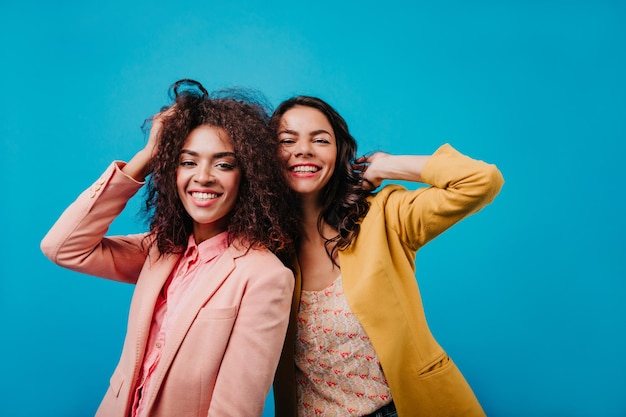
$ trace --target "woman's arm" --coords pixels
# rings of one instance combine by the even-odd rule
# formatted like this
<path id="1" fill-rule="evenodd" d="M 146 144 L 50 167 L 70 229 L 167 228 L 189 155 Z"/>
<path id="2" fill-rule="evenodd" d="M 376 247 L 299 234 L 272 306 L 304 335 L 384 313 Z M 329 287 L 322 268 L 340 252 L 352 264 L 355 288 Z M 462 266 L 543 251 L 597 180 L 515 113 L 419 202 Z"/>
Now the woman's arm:
<path id="1" fill-rule="evenodd" d="M 381 152 L 377 152 L 369 156 L 365 156 L 360 158 L 355 161 L 357 168 L 363 172 L 362 178 L 365 188 L 375 189 L 385 180 L 396 180 L 403 181 L 422 182 L 422 169 L 431 156 L 423 155 L 393 155 Z"/>
<path id="2" fill-rule="evenodd" d="M 87 274 L 125 282 L 135 283 L 147 255 L 147 243 L 144 239 L 144 234 L 125 236 L 105 237 L 111 223 L 122 211 L 131 197 L 140 189 L 147 174 L 152 156 L 158 147 L 159 133 L 165 111 L 154 116 L 147 144 L 127 163 L 117 162 L 111 165 L 101 177 L 72 204 L 64 212 L 41 242 L 41 249 L 50 260 L 63 267 Z"/>
<path id="3" fill-rule="evenodd" d="M 396 188 L 383 189 L 373 201 L 385 214 L 387 227 L 392 228 L 412 249 L 416 250 L 454 224 L 464 218 L 478 211 L 492 201 L 499 192 L 503 184 L 503 178 L 496 166 L 461 154 L 448 144 L 441 146 L 432 156 L 396 156 L 377 153 L 363 160 L 361 164 L 369 164 L 364 170 L 363 175 L 364 181 L 376 187 L 384 180 L 403 180 L 421 182 L 431 186 L 412 191 Z"/>
<path id="4" fill-rule="evenodd" d="M 41 242 L 41 250 L 53 262 L 60 266 L 82 273 L 120 281 L 135 283 L 147 255 L 147 249 L 144 240 L 145 234 L 124 236 L 104 237 L 111 223 L 124 208 L 129 200 L 143 185 L 126 176 L 121 170 L 119 162 L 111 164 L 102 176 L 88 189 L 81 194 L 63 213 L 48 232 Z"/>

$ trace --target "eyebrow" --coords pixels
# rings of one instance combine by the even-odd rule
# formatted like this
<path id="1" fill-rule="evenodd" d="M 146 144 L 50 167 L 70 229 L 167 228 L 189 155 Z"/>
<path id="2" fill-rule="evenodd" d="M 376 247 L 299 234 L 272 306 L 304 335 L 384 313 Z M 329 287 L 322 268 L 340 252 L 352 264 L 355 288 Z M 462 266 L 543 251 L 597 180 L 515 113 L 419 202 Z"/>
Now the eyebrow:
<path id="1" fill-rule="evenodd" d="M 333 136 L 329 132 L 323 129 L 318 129 L 320 130 L 316 130 L 309 132 L 309 135 L 312 136 L 323 133 L 326 134 Z M 279 136 L 281 134 L 287 134 L 298 135 L 300 134 L 296 131 L 288 129 L 283 129 L 278 132 Z"/>
<path id="2" fill-rule="evenodd" d="M 220 152 L 213 154 L 213 158 L 217 159 L 218 158 L 231 157 L 236 158 L 236 156 L 234 152 L 224 151 L 225 152 Z M 182 149 L 180 153 L 183 154 L 187 154 L 193 156 L 198 156 L 200 155 L 196 152 L 191 150 L 183 149 Z"/>

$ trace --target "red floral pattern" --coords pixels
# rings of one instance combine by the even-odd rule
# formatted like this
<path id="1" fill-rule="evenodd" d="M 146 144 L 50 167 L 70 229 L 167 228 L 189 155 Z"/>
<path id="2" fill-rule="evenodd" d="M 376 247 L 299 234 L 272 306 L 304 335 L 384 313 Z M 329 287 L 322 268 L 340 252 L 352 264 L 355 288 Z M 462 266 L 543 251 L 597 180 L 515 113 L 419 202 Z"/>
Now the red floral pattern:
<path id="1" fill-rule="evenodd" d="M 374 349 L 363 328 L 349 308 L 343 292 L 341 276 L 326 288 L 319 291 L 302 291 L 299 313 L 297 319 L 297 335 L 295 351 L 296 373 L 299 412 L 299 416 L 359 416 L 371 413 L 392 401 L 390 391 Z"/>

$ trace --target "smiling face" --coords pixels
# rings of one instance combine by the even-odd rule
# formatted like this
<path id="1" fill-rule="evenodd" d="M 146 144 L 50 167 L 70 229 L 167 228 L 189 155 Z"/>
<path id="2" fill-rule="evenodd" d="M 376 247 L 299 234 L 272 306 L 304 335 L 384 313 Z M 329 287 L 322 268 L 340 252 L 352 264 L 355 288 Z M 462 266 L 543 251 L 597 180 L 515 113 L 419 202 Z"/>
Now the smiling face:
<path id="1" fill-rule="evenodd" d="M 287 179 L 292 189 L 304 197 L 318 198 L 321 191 L 331 178 L 334 172 L 337 155 L 337 144 L 332 126 L 324 114 L 318 110 L 311 107 L 297 105 L 284 113 L 280 120 L 278 135 L 280 156 L 286 163 Z"/>
<path id="2" fill-rule="evenodd" d="M 203 124 L 192 131 L 185 142 L 181 151 L 176 176 L 178 195 L 185 209 L 192 219 L 194 224 L 193 231 L 195 241 L 199 243 L 226 230 L 228 223 L 228 215 L 236 204 L 241 176 L 241 171 L 237 164 L 232 141 L 226 132 L 219 128 Z"/>

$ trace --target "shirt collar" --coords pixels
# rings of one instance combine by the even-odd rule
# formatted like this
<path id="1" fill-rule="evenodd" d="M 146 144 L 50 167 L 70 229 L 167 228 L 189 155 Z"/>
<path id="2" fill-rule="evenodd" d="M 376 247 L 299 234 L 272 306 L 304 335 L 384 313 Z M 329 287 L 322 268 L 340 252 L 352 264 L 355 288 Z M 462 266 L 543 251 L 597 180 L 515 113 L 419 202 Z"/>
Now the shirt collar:
<path id="1" fill-rule="evenodd" d="M 205 263 L 210 261 L 225 251 L 228 246 L 228 232 L 225 231 L 202 242 L 198 245 L 195 241 L 193 234 L 189 237 L 188 245 L 184 255 L 186 257 L 193 257 L 198 256 L 201 262 Z"/>

